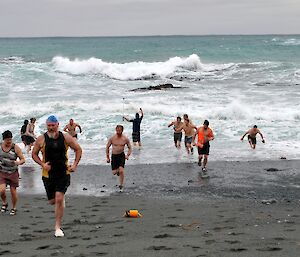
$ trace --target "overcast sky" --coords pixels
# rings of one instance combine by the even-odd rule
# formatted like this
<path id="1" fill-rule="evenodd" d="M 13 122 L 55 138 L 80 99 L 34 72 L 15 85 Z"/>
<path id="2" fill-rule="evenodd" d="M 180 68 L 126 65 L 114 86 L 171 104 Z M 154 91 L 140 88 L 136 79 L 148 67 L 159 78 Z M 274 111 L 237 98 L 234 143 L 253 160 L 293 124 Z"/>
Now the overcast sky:
<path id="1" fill-rule="evenodd" d="M 0 37 L 79 36 L 125 36 L 148 35 L 196 35 L 219 34 L 300 34 L 300 0 L 0 0 Z"/>

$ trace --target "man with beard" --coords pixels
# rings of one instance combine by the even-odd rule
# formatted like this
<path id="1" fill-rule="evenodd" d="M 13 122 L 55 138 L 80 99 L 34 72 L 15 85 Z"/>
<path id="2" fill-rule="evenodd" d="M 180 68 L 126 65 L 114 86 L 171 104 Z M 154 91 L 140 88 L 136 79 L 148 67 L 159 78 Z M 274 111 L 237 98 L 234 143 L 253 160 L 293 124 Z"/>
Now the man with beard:
<path id="1" fill-rule="evenodd" d="M 61 228 L 61 223 L 64 212 L 65 204 L 65 194 L 70 183 L 70 173 L 75 171 L 82 155 L 82 149 L 73 137 L 68 134 L 63 134 L 59 129 L 59 123 L 57 118 L 53 114 L 46 119 L 47 132 L 37 138 L 32 153 L 32 159 L 42 167 L 42 178 L 49 202 L 50 205 L 55 205 L 55 237 L 63 237 L 64 234 Z M 72 165 L 68 165 L 67 151 L 70 146 L 75 152 L 75 159 Z M 39 154 L 40 150 L 42 153 L 42 160 L 40 159 Z"/>

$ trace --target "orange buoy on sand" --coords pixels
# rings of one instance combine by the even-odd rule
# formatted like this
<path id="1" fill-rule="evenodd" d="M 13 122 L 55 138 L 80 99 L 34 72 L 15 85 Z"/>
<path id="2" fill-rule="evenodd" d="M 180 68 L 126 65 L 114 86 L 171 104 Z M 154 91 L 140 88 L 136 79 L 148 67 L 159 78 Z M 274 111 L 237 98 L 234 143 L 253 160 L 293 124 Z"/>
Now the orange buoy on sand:
<path id="1" fill-rule="evenodd" d="M 139 210 L 126 210 L 124 214 L 124 217 L 139 218 L 143 216 L 137 211 Z"/>

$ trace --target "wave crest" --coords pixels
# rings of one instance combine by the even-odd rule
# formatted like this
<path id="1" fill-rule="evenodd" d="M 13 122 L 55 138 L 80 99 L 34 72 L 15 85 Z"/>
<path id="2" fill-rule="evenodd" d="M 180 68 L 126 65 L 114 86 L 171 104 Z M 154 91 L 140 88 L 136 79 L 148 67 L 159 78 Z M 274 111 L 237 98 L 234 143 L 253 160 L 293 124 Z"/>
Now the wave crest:
<path id="1" fill-rule="evenodd" d="M 137 62 L 121 63 L 117 63 L 105 62 L 101 59 L 95 58 L 93 57 L 86 60 L 78 60 L 80 59 L 71 60 L 65 57 L 57 56 L 52 59 L 52 63 L 57 71 L 69 73 L 74 75 L 97 74 L 114 79 L 123 80 L 134 80 L 158 78 L 166 78 L 173 75 L 177 72 L 202 70 L 203 66 L 198 55 L 193 54 L 186 58 L 180 57 L 173 57 L 164 62 L 145 62 L 141 61 Z"/>

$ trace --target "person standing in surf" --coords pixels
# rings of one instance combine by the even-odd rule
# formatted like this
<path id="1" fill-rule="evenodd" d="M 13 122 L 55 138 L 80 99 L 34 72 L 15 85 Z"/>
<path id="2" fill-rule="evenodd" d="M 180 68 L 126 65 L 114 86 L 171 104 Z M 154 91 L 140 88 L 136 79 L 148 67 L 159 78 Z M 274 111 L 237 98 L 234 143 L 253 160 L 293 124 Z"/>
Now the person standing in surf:
<path id="1" fill-rule="evenodd" d="M 116 131 L 115 135 L 112 136 L 108 141 L 106 147 L 106 155 L 107 163 L 111 163 L 112 173 L 114 175 L 120 176 L 119 177 L 119 188 L 121 192 L 123 189 L 124 179 L 125 175 L 124 174 L 125 160 L 128 160 L 130 155 L 131 155 L 132 149 L 130 142 L 130 141 L 124 134 L 123 136 L 123 131 L 124 127 L 121 125 L 117 125 L 115 129 Z M 124 149 L 126 144 L 128 148 L 127 156 L 126 154 L 125 156 Z M 110 157 L 110 146 L 112 146 L 112 154 L 110 159 Z"/>
<path id="2" fill-rule="evenodd" d="M 76 129 L 78 126 L 79 130 L 79 133 L 82 133 L 82 130 L 80 125 L 76 123 L 75 123 L 73 119 L 70 119 L 68 124 L 65 126 L 63 130 L 68 133 L 73 137 L 77 139 L 77 134 Z"/>
<path id="3" fill-rule="evenodd" d="M 20 130 L 21 138 L 22 141 L 25 147 L 27 146 L 26 139 L 26 132 L 27 126 L 29 122 L 26 118 L 24 121 L 24 123 L 21 128 Z"/>
<path id="4" fill-rule="evenodd" d="M 132 140 L 134 145 L 138 145 L 140 149 L 141 147 L 141 142 L 140 131 L 140 127 L 144 114 L 142 108 L 140 108 L 141 115 L 141 117 L 139 113 L 136 113 L 135 118 L 136 119 L 128 119 L 127 117 L 123 116 L 123 120 L 124 119 L 129 122 L 131 122 L 133 123 L 132 134 Z"/>
<path id="5" fill-rule="evenodd" d="M 244 138 L 248 133 L 248 141 L 251 148 L 254 149 L 256 148 L 256 143 L 257 143 L 256 139 L 256 135 L 259 134 L 261 136 L 262 142 L 263 143 L 265 143 L 264 137 L 263 136 L 259 129 L 258 130 L 257 125 L 254 125 L 253 128 L 249 129 L 241 138 L 241 140 L 242 142 Z"/>
<path id="6" fill-rule="evenodd" d="M 9 185 L 11 194 L 12 207 L 10 211 L 10 215 L 16 215 L 17 210 L 16 207 L 18 198 L 17 193 L 17 187 L 19 187 L 19 179 L 18 166 L 25 163 L 25 159 L 22 151 L 19 146 L 13 143 L 12 138 L 12 132 L 8 130 L 2 133 L 3 142 L 1 143 L 0 152 L 0 192 L 2 203 L 1 212 L 4 213 L 8 210 L 8 204 L 6 196 L 6 185 Z"/>
<path id="7" fill-rule="evenodd" d="M 193 140 L 193 144 L 198 147 L 198 153 L 199 157 L 198 164 L 201 168 L 202 165 L 202 171 L 204 172 L 208 171 L 207 170 L 208 157 L 210 148 L 210 144 L 209 142 L 214 139 L 214 135 L 212 130 L 209 126 L 209 121 L 205 120 L 203 124 L 203 126 L 199 127 L 194 135 Z M 195 138 L 198 137 L 197 139 L 197 143 L 195 144 Z"/>
<path id="8" fill-rule="evenodd" d="M 176 120 L 177 121 L 173 121 L 167 126 L 169 127 L 173 126 L 174 132 L 174 141 L 175 147 L 179 149 L 181 146 L 182 134 L 182 130 L 178 131 L 176 131 L 176 129 L 182 126 L 183 126 L 183 121 L 182 123 L 181 118 L 179 115 Z"/>
<path id="9" fill-rule="evenodd" d="M 49 203 L 50 204 L 55 206 L 55 237 L 64 237 L 64 233 L 61 228 L 62 220 L 65 208 L 65 194 L 70 184 L 70 173 L 75 172 L 82 155 L 82 149 L 75 139 L 68 134 L 59 131 L 59 123 L 57 117 L 51 114 L 46 120 L 47 132 L 38 137 L 34 145 L 32 153 L 32 159 L 42 167 L 42 178 Z M 68 160 L 67 151 L 70 146 L 75 152 L 75 159 L 72 165 L 68 165 Z M 40 158 L 38 153 L 42 152 L 42 161 Z"/>
<path id="10" fill-rule="evenodd" d="M 27 148 L 27 152 L 28 154 L 31 150 L 31 148 L 36 139 L 36 136 L 34 132 L 35 126 L 36 118 L 30 118 L 30 124 L 29 122 L 26 128 L 25 136 Z"/>

